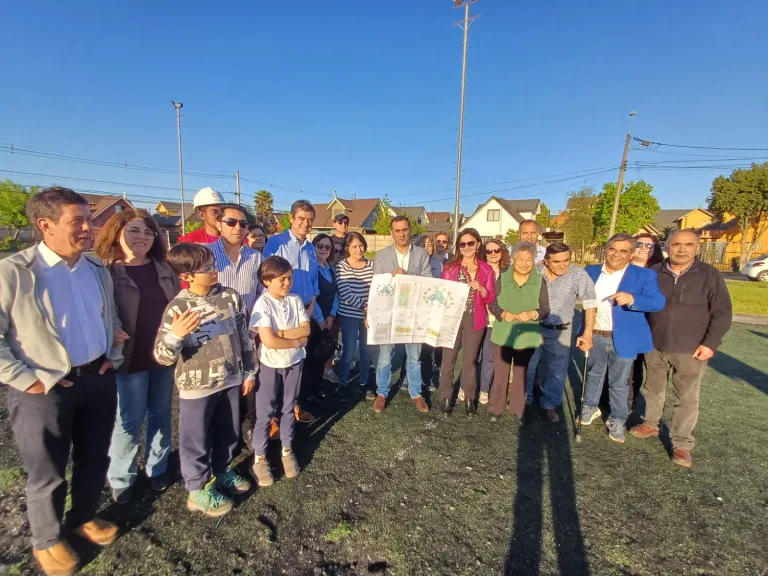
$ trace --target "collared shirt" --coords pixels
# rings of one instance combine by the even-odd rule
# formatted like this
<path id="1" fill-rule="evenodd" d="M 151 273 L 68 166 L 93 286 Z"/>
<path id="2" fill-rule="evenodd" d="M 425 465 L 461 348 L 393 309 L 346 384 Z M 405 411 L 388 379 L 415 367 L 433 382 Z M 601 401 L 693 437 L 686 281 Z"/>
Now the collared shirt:
<path id="1" fill-rule="evenodd" d="M 545 266 L 541 265 L 538 269 L 548 286 L 550 306 L 550 314 L 546 321 L 547 324 L 557 325 L 570 323 L 573 318 L 576 299 L 580 299 L 584 309 L 598 308 L 594 283 L 584 269 L 578 266 L 570 265 L 568 271 L 561 276 L 556 276 L 554 280 L 550 280 Z"/>
<path id="2" fill-rule="evenodd" d="M 214 257 L 219 276 L 219 283 L 226 287 L 230 287 L 238 292 L 243 299 L 246 309 L 245 313 L 249 317 L 255 303 L 262 291 L 262 287 L 257 278 L 257 272 L 263 258 L 259 251 L 243 244 L 240 249 L 237 261 L 233 263 L 228 256 L 223 245 L 223 241 L 220 237 L 216 242 L 209 245 Z"/>
<path id="3" fill-rule="evenodd" d="M 396 246 L 394 248 L 399 268 L 401 268 L 407 272 L 410 256 L 413 246 L 413 245 L 409 243 L 408 248 L 405 254 L 401 253 Z"/>
<path id="4" fill-rule="evenodd" d="M 611 273 L 607 272 L 605 266 L 603 265 L 600 276 L 595 284 L 596 297 L 598 301 L 595 329 L 609 331 L 613 331 L 613 319 L 612 315 L 613 301 L 608 298 L 617 293 L 621 281 L 627 268 L 627 265 L 621 270 Z"/>
<path id="5" fill-rule="evenodd" d="M 254 306 L 249 325 L 252 330 L 261 327 L 271 327 L 276 335 L 279 331 L 299 327 L 302 322 L 310 322 L 302 301 L 295 295 L 290 294 L 280 301 L 265 290 Z M 273 368 L 286 368 L 296 364 L 306 357 L 305 347 L 289 349 L 271 349 L 261 343 L 259 347 L 260 361 L 263 365 Z"/>
<path id="6" fill-rule="evenodd" d="M 534 265 L 540 264 L 545 258 L 546 252 L 546 248 L 537 243 L 536 244 L 536 252 Z"/>
<path id="7" fill-rule="evenodd" d="M 318 267 L 314 245 L 307 238 L 302 244 L 290 229 L 273 236 L 267 241 L 264 251 L 264 257 L 275 255 L 285 258 L 293 266 L 293 284 L 290 292 L 298 296 L 305 306 L 309 306 L 313 298 L 319 296 L 318 275 Z M 313 318 L 321 323 L 325 320 L 318 306 L 314 306 Z"/>
<path id="8" fill-rule="evenodd" d="M 672 269 L 671 265 L 668 258 L 664 262 L 664 268 L 674 276 L 676 280 L 678 279 L 690 270 L 696 260 L 695 259 L 683 270 L 679 272 L 679 273 Z"/>
<path id="9" fill-rule="evenodd" d="M 82 255 L 71 269 L 62 258 L 41 242 L 38 246 L 38 256 L 35 260 L 34 266 L 39 274 L 43 297 L 49 298 L 54 317 L 50 319 L 67 352 L 71 366 L 82 366 L 97 359 L 107 353 L 107 337 L 102 316 L 104 305 L 100 289 L 90 263 Z"/>

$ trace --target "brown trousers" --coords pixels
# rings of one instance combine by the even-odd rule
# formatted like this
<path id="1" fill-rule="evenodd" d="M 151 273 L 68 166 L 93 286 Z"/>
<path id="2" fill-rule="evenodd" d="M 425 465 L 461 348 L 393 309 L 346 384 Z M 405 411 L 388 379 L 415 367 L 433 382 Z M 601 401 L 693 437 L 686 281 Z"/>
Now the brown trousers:
<path id="1" fill-rule="evenodd" d="M 670 432 L 673 447 L 691 450 L 694 445 L 693 431 L 696 425 L 699 413 L 699 403 L 700 385 L 707 363 L 694 358 L 688 353 L 670 353 L 654 350 L 645 355 L 646 369 L 646 380 L 642 388 L 642 393 L 646 404 L 644 418 L 646 424 L 658 427 L 663 414 L 670 369 L 672 373 L 672 388 L 675 399 Z"/>
<path id="2" fill-rule="evenodd" d="M 462 361 L 461 384 L 466 400 L 475 400 L 477 381 L 476 367 L 480 348 L 484 339 L 485 329 L 474 331 L 474 315 L 464 312 L 455 343 L 454 348 L 443 348 L 440 376 L 440 388 L 443 399 L 449 399 L 453 396 L 454 371 L 459 351 L 463 348 Z"/>
<path id="3" fill-rule="evenodd" d="M 517 350 L 509 347 L 493 344 L 494 379 L 489 396 L 488 412 L 492 415 L 499 416 L 504 412 L 506 406 L 512 414 L 522 417 L 525 407 L 525 397 L 526 371 L 531 358 L 535 352 L 535 348 Z M 510 369 L 513 374 L 510 383 Z"/>

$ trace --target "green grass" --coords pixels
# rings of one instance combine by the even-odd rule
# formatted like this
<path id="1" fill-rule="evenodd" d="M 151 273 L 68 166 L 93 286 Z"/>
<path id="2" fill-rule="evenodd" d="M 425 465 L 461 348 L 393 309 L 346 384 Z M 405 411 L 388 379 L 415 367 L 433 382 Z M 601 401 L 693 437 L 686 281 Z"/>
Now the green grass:
<path id="1" fill-rule="evenodd" d="M 23 476 L 23 470 L 19 467 L 9 468 L 0 470 L 0 491 L 6 491 L 22 480 Z"/>
<path id="2" fill-rule="evenodd" d="M 339 523 L 326 533 L 325 538 L 326 541 L 332 543 L 337 543 L 343 538 L 353 533 L 354 529 L 353 524 L 346 520 L 341 520 Z"/>
<path id="3" fill-rule="evenodd" d="M 768 316 L 768 283 L 737 281 L 726 281 L 732 301 L 734 314 L 755 315 L 759 315 Z"/>

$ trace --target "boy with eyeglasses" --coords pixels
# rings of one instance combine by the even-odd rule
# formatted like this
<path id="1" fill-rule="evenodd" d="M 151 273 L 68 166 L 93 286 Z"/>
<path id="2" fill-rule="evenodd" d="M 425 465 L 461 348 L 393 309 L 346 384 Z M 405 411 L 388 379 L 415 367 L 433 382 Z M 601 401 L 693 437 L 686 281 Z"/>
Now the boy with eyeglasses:
<path id="1" fill-rule="evenodd" d="M 205 245 L 184 243 L 174 247 L 168 254 L 168 262 L 181 279 L 190 284 L 167 305 L 155 343 L 154 355 L 158 363 L 167 366 L 175 365 L 175 380 L 179 390 L 179 446 L 182 475 L 189 494 L 186 508 L 214 517 L 223 516 L 233 508 L 232 495 L 246 493 L 252 485 L 231 466 L 240 438 L 240 395 L 246 396 L 253 390 L 258 362 L 255 349 L 249 337 L 247 310 L 242 298 L 234 289 L 222 286 L 218 281 L 218 273 L 212 252 Z"/>

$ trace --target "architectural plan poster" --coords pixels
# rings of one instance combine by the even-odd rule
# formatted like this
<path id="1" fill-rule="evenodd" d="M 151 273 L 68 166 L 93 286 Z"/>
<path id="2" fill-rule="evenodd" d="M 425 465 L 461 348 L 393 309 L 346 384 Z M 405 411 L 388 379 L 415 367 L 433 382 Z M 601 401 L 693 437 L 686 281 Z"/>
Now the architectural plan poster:
<path id="1" fill-rule="evenodd" d="M 456 339 L 469 292 L 469 287 L 465 284 L 446 280 L 407 275 L 374 274 L 369 296 L 368 309 L 368 344 L 424 343 L 440 347 L 453 347 Z"/>

